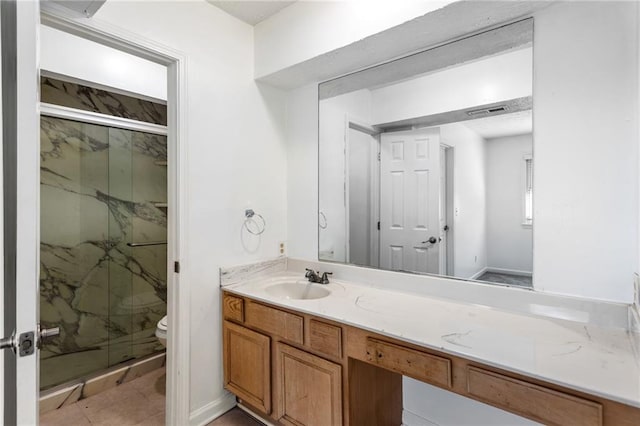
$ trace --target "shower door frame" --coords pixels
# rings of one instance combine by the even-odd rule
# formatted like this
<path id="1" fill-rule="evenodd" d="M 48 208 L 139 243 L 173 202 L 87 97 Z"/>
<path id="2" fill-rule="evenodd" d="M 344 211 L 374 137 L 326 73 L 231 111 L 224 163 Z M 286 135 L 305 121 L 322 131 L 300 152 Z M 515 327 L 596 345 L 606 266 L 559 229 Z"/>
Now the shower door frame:
<path id="1" fill-rule="evenodd" d="M 187 198 L 186 177 L 187 146 L 186 142 L 186 57 L 183 53 L 94 19 L 77 21 L 65 15 L 65 12 L 49 2 L 43 2 L 41 10 L 41 24 L 102 44 L 162 65 L 167 66 L 167 104 L 168 108 L 167 135 L 167 178 L 168 212 L 167 235 L 167 315 L 171 327 L 168 331 L 167 348 L 166 424 L 189 424 L 190 411 L 189 398 L 190 347 L 189 342 L 189 298 L 188 287 L 179 285 L 180 278 L 188 272 L 186 261 L 183 257 L 186 252 L 185 242 L 181 236 L 186 234 L 186 221 L 185 202 Z"/>

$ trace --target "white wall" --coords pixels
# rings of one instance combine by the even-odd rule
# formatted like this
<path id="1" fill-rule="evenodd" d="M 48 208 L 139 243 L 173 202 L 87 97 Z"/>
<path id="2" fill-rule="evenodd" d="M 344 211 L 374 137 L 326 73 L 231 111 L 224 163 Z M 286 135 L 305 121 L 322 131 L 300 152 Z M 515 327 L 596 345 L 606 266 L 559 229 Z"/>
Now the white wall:
<path id="1" fill-rule="evenodd" d="M 566 2 L 544 10 L 535 15 L 534 50 L 534 152 L 535 159 L 534 188 L 534 272 L 535 290 L 629 303 L 633 293 L 633 272 L 638 270 L 638 201 L 638 112 L 637 99 L 638 75 L 637 54 L 638 3 L 634 2 Z"/>
<path id="2" fill-rule="evenodd" d="M 486 152 L 484 139 L 461 124 L 454 123 L 440 127 L 441 143 L 451 146 L 453 150 L 454 165 L 453 170 L 454 192 L 453 196 L 454 220 L 453 226 L 454 276 L 464 278 L 471 278 L 487 266 L 487 240 L 486 225 L 487 221 L 486 190 Z"/>
<path id="3" fill-rule="evenodd" d="M 320 209 L 325 214 L 327 221 L 327 229 L 321 229 L 319 234 L 320 250 L 324 252 L 333 252 L 333 260 L 345 262 L 346 258 L 346 214 L 344 193 L 345 177 L 345 128 L 347 118 L 362 123 L 371 123 L 371 94 L 369 90 L 360 90 L 322 101 L 319 106 L 321 119 L 319 132 L 320 138 L 319 163 L 322 167 L 320 171 L 320 180 L 319 203 Z"/>
<path id="4" fill-rule="evenodd" d="M 135 56 L 47 26 L 40 26 L 40 67 L 44 70 L 73 77 L 126 91 L 144 95 L 161 100 L 167 100 L 167 67 Z"/>
<path id="5" fill-rule="evenodd" d="M 531 226 L 523 226 L 524 218 L 524 193 L 526 180 L 524 162 L 524 155 L 532 155 L 532 134 L 489 139 L 486 141 L 487 161 L 487 242 L 488 259 L 487 264 L 489 268 L 505 269 L 531 273 L 533 269 L 533 258 L 532 231 Z"/>
<path id="6" fill-rule="evenodd" d="M 371 91 L 373 104 L 373 124 L 379 124 L 462 109 L 485 104 L 523 97 L 532 96 L 532 48 L 523 48 L 443 70 Z M 429 94 L 424 96 L 415 96 L 416 93 Z"/>
<path id="7" fill-rule="evenodd" d="M 318 84 L 312 84 L 307 86 L 287 92 L 286 113 L 287 173 L 287 235 L 289 246 L 288 255 L 295 258 L 318 260 L 318 159 Z"/>
<path id="8" fill-rule="evenodd" d="M 255 28 L 255 77 L 261 77 L 349 44 L 444 6 L 453 1 L 427 1 L 423 0 L 411 1 L 351 0 L 353 1 L 299 1 L 260 23 Z"/>
<path id="9" fill-rule="evenodd" d="M 181 283 L 190 289 L 191 307 L 191 328 L 190 403 L 192 411 L 204 409 L 223 395 L 220 295 L 218 267 L 278 256 L 278 242 L 286 240 L 287 212 L 286 182 L 287 156 L 284 141 L 284 95 L 273 88 L 257 86 L 253 80 L 253 29 L 203 1 L 181 2 L 114 2 L 108 1 L 94 17 L 184 53 L 187 59 L 187 183 L 187 231 L 185 236 L 187 250 L 182 260 Z M 252 207 L 266 219 L 267 227 L 263 235 L 247 241 L 249 248 L 245 248 L 240 240 L 245 207 Z M 310 220 L 315 231 L 316 207 L 312 202 Z M 317 162 L 313 155 L 304 165 L 313 171 Z M 311 200 L 315 199 L 315 190 L 307 190 Z"/>

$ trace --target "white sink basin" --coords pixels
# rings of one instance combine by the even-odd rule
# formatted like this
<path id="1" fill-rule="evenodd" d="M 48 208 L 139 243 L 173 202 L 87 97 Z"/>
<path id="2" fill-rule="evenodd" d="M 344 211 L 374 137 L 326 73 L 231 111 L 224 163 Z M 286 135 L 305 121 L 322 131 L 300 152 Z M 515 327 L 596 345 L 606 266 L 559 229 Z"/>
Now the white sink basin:
<path id="1" fill-rule="evenodd" d="M 287 299 L 306 300 L 323 298 L 329 295 L 332 292 L 319 284 L 309 283 L 290 283 L 281 283 L 272 285 L 265 288 L 265 291 L 270 295 L 276 297 Z"/>

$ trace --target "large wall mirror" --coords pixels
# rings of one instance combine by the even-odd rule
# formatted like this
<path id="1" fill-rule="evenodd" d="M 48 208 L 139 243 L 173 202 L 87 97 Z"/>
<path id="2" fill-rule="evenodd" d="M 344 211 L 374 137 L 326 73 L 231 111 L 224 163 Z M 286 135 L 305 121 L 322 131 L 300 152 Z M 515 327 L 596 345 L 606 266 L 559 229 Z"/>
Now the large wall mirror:
<path id="1" fill-rule="evenodd" d="M 441 275 L 532 289 L 533 251 L 532 247 L 534 168 L 532 123 L 533 21 L 528 19 L 458 40 L 397 60 L 323 83 L 319 87 L 319 259 L 384 269 Z"/>

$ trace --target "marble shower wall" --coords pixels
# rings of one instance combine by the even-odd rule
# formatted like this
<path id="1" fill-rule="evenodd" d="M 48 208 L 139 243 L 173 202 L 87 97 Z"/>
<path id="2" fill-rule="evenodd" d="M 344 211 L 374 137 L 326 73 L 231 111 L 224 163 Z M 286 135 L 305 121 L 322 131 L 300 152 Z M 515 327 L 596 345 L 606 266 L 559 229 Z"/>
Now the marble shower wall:
<path id="1" fill-rule="evenodd" d="M 167 125 L 167 105 L 140 99 L 134 97 L 102 90 L 92 87 L 42 76 L 40 85 L 42 102 L 88 111 L 162 125 Z"/>
<path id="2" fill-rule="evenodd" d="M 130 242 L 167 241 L 167 176 L 166 172 L 167 146 L 166 137 L 48 117 L 41 117 L 41 322 L 44 327 L 61 326 L 60 336 L 49 340 L 41 350 L 41 385 L 43 389 L 97 372 L 113 365 L 162 350 L 154 334 L 158 320 L 166 314 L 166 245 L 133 248 L 126 245 Z"/>

